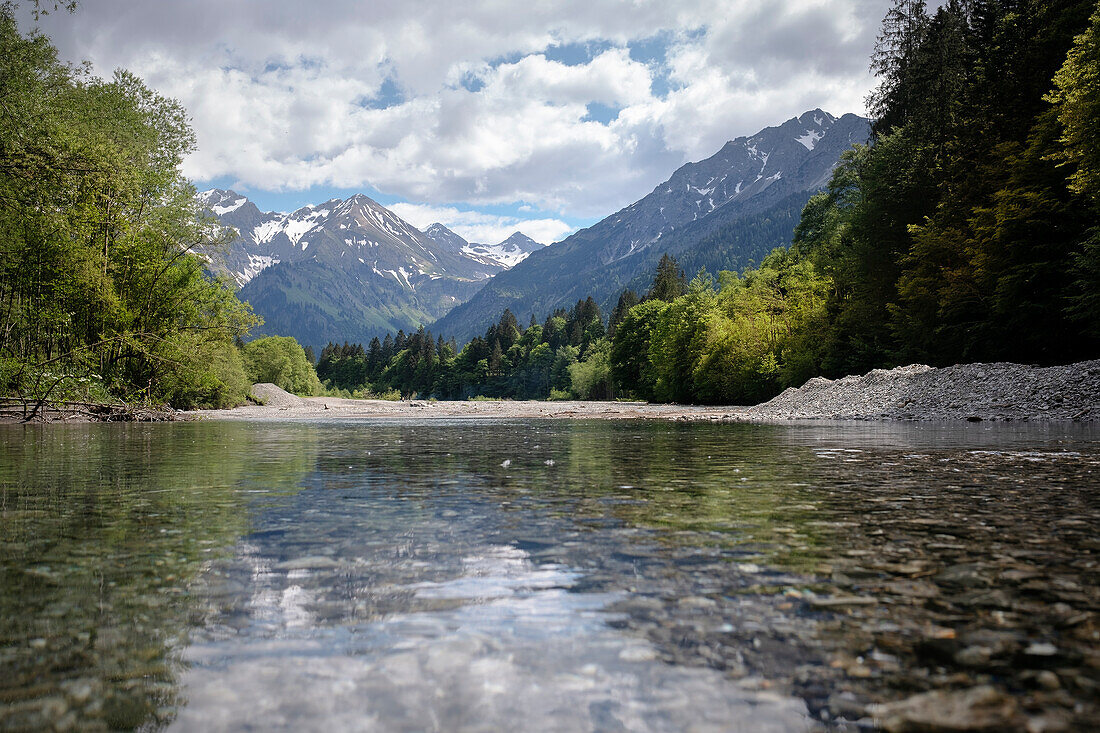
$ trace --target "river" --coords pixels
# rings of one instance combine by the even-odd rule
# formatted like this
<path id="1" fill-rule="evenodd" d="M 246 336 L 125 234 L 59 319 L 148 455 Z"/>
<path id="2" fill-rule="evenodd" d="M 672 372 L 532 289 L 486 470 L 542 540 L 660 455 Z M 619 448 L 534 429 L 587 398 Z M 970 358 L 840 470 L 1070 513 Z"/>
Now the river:
<path id="1" fill-rule="evenodd" d="M 1097 724 L 1100 670 L 1100 428 L 1068 425 L 847 423 L 720 425 L 638 421 L 431 421 L 0 426 L 0 730 L 98 730 L 706 730 L 793 731 L 866 729 L 889 718 L 872 705 L 984 686 L 1004 728 L 1088 729 Z"/>

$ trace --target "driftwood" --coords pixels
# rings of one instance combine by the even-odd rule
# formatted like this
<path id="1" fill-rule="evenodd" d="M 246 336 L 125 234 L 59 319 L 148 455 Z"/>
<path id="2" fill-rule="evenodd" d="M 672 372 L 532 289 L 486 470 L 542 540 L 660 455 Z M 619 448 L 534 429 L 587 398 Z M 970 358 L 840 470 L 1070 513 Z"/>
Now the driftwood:
<path id="1" fill-rule="evenodd" d="M 116 422 L 152 422 L 176 420 L 176 414 L 170 407 L 140 404 L 136 405 L 72 401 L 47 401 L 25 398 L 12 397 L 0 399 L 0 421 L 37 422 L 45 423 L 75 421 Z"/>

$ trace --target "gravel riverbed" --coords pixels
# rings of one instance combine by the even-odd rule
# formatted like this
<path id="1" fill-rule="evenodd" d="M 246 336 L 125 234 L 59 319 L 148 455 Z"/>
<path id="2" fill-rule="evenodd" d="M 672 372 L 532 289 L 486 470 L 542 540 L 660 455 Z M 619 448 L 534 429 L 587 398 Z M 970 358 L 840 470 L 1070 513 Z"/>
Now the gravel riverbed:
<path id="1" fill-rule="evenodd" d="M 1100 420 L 1100 359 L 1064 366 L 1043 368 L 1009 363 L 969 364 L 936 369 L 923 365 L 912 365 L 834 380 L 813 378 L 800 388 L 787 390 L 769 402 L 744 410 L 746 418 L 761 420 L 816 419 L 872 420 L 877 419 L 912 420 Z"/>
<path id="2" fill-rule="evenodd" d="M 833 380 L 815 377 L 799 388 L 790 388 L 770 401 L 753 407 L 656 404 L 639 402 L 523 401 L 501 400 L 457 401 L 408 400 L 404 401 L 358 400 L 323 397 L 304 398 L 291 395 L 272 384 L 256 384 L 252 394 L 264 404 L 225 410 L 197 411 L 188 415 L 205 419 L 254 420 L 311 420 L 337 418 L 392 418 L 455 417 L 516 419 L 535 418 L 590 419 L 631 419 L 646 418 L 685 421 L 781 421 L 807 419 L 854 420 L 979 421 L 1100 421 L 1100 359 L 1064 366 L 1043 368 L 1009 363 L 969 364 L 937 369 L 922 365 L 911 365 Z"/>

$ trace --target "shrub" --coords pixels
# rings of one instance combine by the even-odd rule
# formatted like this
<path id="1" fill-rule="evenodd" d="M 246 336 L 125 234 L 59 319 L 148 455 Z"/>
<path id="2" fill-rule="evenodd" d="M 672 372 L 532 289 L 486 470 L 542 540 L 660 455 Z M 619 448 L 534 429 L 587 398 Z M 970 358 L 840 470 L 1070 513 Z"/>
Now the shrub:
<path id="1" fill-rule="evenodd" d="M 246 344 L 243 350 L 243 361 L 249 377 L 256 383 L 267 382 L 272 383 L 289 392 L 305 396 L 321 395 L 324 391 L 312 364 L 310 364 L 303 349 L 293 337 L 264 337 Z"/>

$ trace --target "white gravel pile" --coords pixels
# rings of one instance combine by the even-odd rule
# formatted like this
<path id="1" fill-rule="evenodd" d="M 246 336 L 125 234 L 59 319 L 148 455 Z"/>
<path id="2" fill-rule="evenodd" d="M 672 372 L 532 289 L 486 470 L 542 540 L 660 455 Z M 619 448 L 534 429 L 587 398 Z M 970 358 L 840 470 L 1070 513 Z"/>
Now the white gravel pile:
<path id="1" fill-rule="evenodd" d="M 922 420 L 1100 420 L 1100 359 L 1058 367 L 1041 368 L 1010 363 L 968 364 L 936 369 L 923 365 L 913 365 L 887 370 L 874 370 L 865 375 L 846 377 L 835 381 L 822 378 L 811 379 L 802 388 L 790 388 L 769 402 L 748 409 L 745 415 L 751 419 L 883 419 Z"/>
<path id="2" fill-rule="evenodd" d="M 303 407 L 308 405 L 307 401 L 286 391 L 272 383 L 257 383 L 252 386 L 251 397 L 264 406 L 278 408 Z"/>

